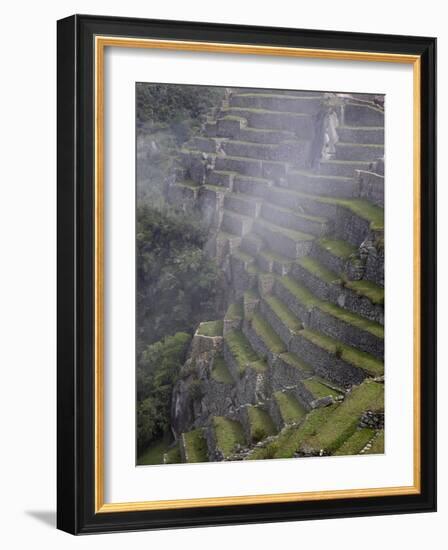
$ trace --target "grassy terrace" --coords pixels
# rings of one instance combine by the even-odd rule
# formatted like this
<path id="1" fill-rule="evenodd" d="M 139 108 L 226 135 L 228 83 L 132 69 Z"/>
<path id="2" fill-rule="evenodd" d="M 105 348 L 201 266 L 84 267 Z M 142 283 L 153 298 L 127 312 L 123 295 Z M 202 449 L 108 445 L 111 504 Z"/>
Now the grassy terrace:
<path id="1" fill-rule="evenodd" d="M 384 366 L 383 362 L 364 352 L 355 349 L 320 333 L 315 332 L 308 329 L 305 329 L 299 334 L 317 346 L 336 356 L 339 356 L 343 361 L 361 369 L 372 376 L 380 376 L 384 374 Z"/>
<path id="2" fill-rule="evenodd" d="M 384 452 L 384 430 L 380 430 L 373 440 L 371 448 L 364 453 L 366 454 L 383 454 Z"/>
<path id="3" fill-rule="evenodd" d="M 357 429 L 337 450 L 334 454 L 339 456 L 346 455 L 354 455 L 358 454 L 373 437 L 375 434 L 375 430 L 367 428 L 362 429 Z"/>
<path id="4" fill-rule="evenodd" d="M 233 302 L 228 308 L 225 317 L 225 319 L 230 320 L 238 320 L 243 318 L 244 316 L 244 311 L 243 306 L 241 302 Z"/>
<path id="5" fill-rule="evenodd" d="M 310 96 L 290 95 L 286 94 L 282 94 L 254 93 L 236 93 L 231 97 L 242 97 L 255 98 L 253 99 L 260 98 L 269 98 L 282 99 L 280 100 L 287 99 L 299 99 L 315 101 L 323 97 L 316 95 Z"/>
<path id="6" fill-rule="evenodd" d="M 202 427 L 197 429 L 193 430 L 182 435 L 184 444 L 187 461 L 189 463 L 205 462 L 208 461 L 206 440 L 205 440 Z"/>
<path id="7" fill-rule="evenodd" d="M 276 428 L 271 418 L 268 413 L 259 407 L 252 406 L 247 408 L 247 412 L 249 421 L 251 442 L 255 443 L 267 437 L 276 433 Z"/>
<path id="8" fill-rule="evenodd" d="M 323 281 L 328 284 L 339 284 L 342 282 L 338 275 L 328 269 L 323 265 L 315 259 L 308 256 L 305 256 L 297 260 L 297 264 L 306 270 L 310 273 Z"/>
<path id="9" fill-rule="evenodd" d="M 275 205 L 272 205 L 273 208 L 281 214 L 292 214 L 295 216 L 308 220 L 318 223 L 325 224 L 328 220 L 325 218 L 311 215 L 303 213 L 294 209 L 279 206 Z"/>
<path id="10" fill-rule="evenodd" d="M 343 322 L 370 333 L 379 338 L 384 339 L 384 327 L 377 323 L 368 320 L 362 317 L 328 302 L 322 302 L 318 305 L 319 309 Z"/>
<path id="11" fill-rule="evenodd" d="M 192 180 L 183 180 L 179 181 L 176 181 L 175 184 L 181 187 L 185 187 L 193 189 L 198 189 L 199 185 L 198 183 Z"/>
<path id="12" fill-rule="evenodd" d="M 278 391 L 274 393 L 274 397 L 278 406 L 280 413 L 285 424 L 297 423 L 301 421 L 306 415 L 306 411 L 304 408 L 297 400 L 294 396 L 287 392 Z"/>
<path id="13" fill-rule="evenodd" d="M 247 367 L 257 370 L 262 371 L 266 370 L 266 363 L 259 358 L 242 332 L 235 330 L 230 330 L 224 338 L 227 345 L 233 357 L 239 368 L 242 374 Z"/>
<path id="14" fill-rule="evenodd" d="M 325 424 L 321 426 L 318 432 L 310 436 L 302 442 L 301 448 L 307 452 L 322 452 L 331 454 L 339 448 L 355 431 L 362 413 L 367 410 L 380 410 L 384 408 L 384 385 L 370 380 L 366 380 L 349 394 L 344 401 L 334 412 Z"/>
<path id="15" fill-rule="evenodd" d="M 215 321 L 210 321 L 201 323 L 197 331 L 198 335 L 211 337 L 222 336 L 223 334 L 223 320 L 217 320 Z"/>
<path id="16" fill-rule="evenodd" d="M 267 260 L 276 262 L 280 264 L 291 264 L 295 261 L 290 258 L 283 256 L 268 249 L 266 249 L 259 252 L 259 255 L 263 257 Z"/>
<path id="17" fill-rule="evenodd" d="M 290 116 L 291 117 L 300 117 L 311 118 L 311 115 L 305 113 L 301 113 L 285 111 L 277 111 L 265 109 L 258 108 L 240 107 L 229 107 L 225 112 L 227 113 L 226 116 L 239 116 L 231 114 L 242 111 L 250 113 L 266 114 Z M 240 117 L 244 117 L 244 115 L 239 115 Z"/>
<path id="18" fill-rule="evenodd" d="M 379 286 L 374 283 L 370 281 L 364 280 L 359 280 L 357 281 L 345 281 L 344 286 L 349 289 L 354 291 L 356 294 L 367 297 L 373 304 L 384 304 L 384 288 Z"/>
<path id="19" fill-rule="evenodd" d="M 254 313 L 252 317 L 251 323 L 251 327 L 255 332 L 263 341 L 267 348 L 273 353 L 279 354 L 285 352 L 286 348 L 283 342 L 276 333 L 271 327 L 269 323 L 258 313 Z"/>
<path id="20" fill-rule="evenodd" d="M 303 328 L 301 323 L 289 309 L 278 298 L 273 295 L 265 295 L 263 299 L 274 313 L 282 322 L 285 325 L 292 331 L 295 332 L 300 330 Z"/>
<path id="21" fill-rule="evenodd" d="M 323 237 L 315 241 L 322 248 L 333 255 L 338 257 L 342 259 L 347 259 L 357 251 L 356 247 L 352 245 L 345 241 L 341 240 L 332 239 L 325 237 Z"/>
<path id="22" fill-rule="evenodd" d="M 216 381 L 220 383 L 229 384 L 233 384 L 233 379 L 229 371 L 224 359 L 222 355 L 219 355 L 214 358 L 213 363 L 213 368 L 211 374 L 212 378 Z"/>
<path id="23" fill-rule="evenodd" d="M 253 460 L 271 458 L 292 458 L 304 439 L 315 434 L 337 408 L 337 404 L 312 410 L 304 419 L 302 423 L 298 426 L 292 426 L 283 430 L 276 439 L 263 448 L 257 449 L 250 454 L 247 458 Z"/>
<path id="24" fill-rule="evenodd" d="M 295 241 L 309 241 L 314 240 L 315 237 L 312 235 L 279 226 L 269 222 L 263 219 L 258 218 L 254 221 L 256 225 L 268 230 L 274 233 L 281 234 L 290 238 Z"/>
<path id="25" fill-rule="evenodd" d="M 296 280 L 289 276 L 285 276 L 278 279 L 278 283 L 286 289 L 302 304 L 309 309 L 318 303 L 319 300 L 305 287 L 299 284 Z"/>
<path id="26" fill-rule="evenodd" d="M 168 450 L 164 455 L 164 460 L 165 464 L 177 464 L 182 462 L 181 457 L 179 446 L 180 445 L 176 445 L 176 446 Z"/>
<path id="27" fill-rule="evenodd" d="M 212 418 L 212 424 L 215 434 L 217 449 L 221 451 L 225 458 L 232 454 L 238 444 L 243 446 L 245 442 L 244 432 L 240 423 L 224 417 L 219 417 L 217 416 Z"/>
<path id="28" fill-rule="evenodd" d="M 315 399 L 319 399 L 324 398 L 330 396 L 336 398 L 343 394 L 325 384 L 320 378 L 313 377 L 305 380 L 302 382 L 305 388 L 313 395 Z"/>
<path id="29" fill-rule="evenodd" d="M 305 363 L 300 359 L 295 354 L 290 352 L 287 352 L 280 355 L 280 359 L 289 366 L 290 366 L 298 370 L 305 375 L 312 375 L 313 371 L 311 367 Z"/>

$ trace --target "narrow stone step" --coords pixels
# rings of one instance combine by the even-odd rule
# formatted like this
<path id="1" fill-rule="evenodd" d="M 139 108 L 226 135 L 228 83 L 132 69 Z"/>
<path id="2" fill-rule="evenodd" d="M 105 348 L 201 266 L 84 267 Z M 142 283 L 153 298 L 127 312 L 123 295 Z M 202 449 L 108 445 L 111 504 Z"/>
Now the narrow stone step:
<path id="1" fill-rule="evenodd" d="M 263 177 L 262 165 L 262 161 L 246 157 L 217 156 L 215 162 L 215 169 L 222 171 L 231 171 L 237 172 L 243 175 L 258 177 Z"/>
<path id="2" fill-rule="evenodd" d="M 297 334 L 291 342 L 290 350 L 299 355 L 303 360 L 312 365 L 318 375 L 343 387 L 348 385 L 359 384 L 367 376 L 377 377 L 384 375 L 384 366 L 383 362 L 368 354 L 340 342 L 323 334 L 305 328 Z"/>
<path id="3" fill-rule="evenodd" d="M 384 111 L 373 106 L 364 104 L 348 103 L 344 107 L 344 112 L 343 117 L 344 121 L 344 125 L 353 126 L 372 126 L 376 127 L 380 126 L 384 127 Z"/>
<path id="4" fill-rule="evenodd" d="M 362 413 L 368 410 L 384 410 L 384 385 L 371 380 L 366 380 L 360 385 L 352 390 L 340 406 L 329 416 L 327 420 L 320 428 L 318 432 L 303 440 L 300 446 L 300 452 L 306 455 L 316 456 L 317 455 L 329 455 L 334 453 L 349 437 L 353 435 L 358 425 Z"/>
<path id="5" fill-rule="evenodd" d="M 255 94 L 247 93 L 237 93 L 231 95 L 230 103 L 231 107 L 248 108 L 262 109 L 274 111 L 313 114 L 317 113 L 322 105 L 320 97 L 286 95 L 271 93 L 259 93 Z"/>
<path id="6" fill-rule="evenodd" d="M 225 115 L 217 120 L 216 125 L 216 135 L 223 137 L 234 138 L 238 137 L 241 130 L 247 126 L 247 121 L 244 117 L 228 115 Z"/>
<path id="7" fill-rule="evenodd" d="M 233 156 L 241 156 L 261 160 L 277 160 L 278 152 L 278 145 L 274 144 L 263 144 L 237 140 L 230 140 L 222 144 L 222 148 L 226 155 Z"/>
<path id="8" fill-rule="evenodd" d="M 255 197 L 264 198 L 266 194 L 268 189 L 273 186 L 272 180 L 265 178 L 247 176 L 238 174 L 240 175 L 235 176 L 234 183 L 234 191 L 245 194 Z"/>
<path id="9" fill-rule="evenodd" d="M 319 164 L 319 172 L 321 175 L 332 176 L 340 176 L 350 178 L 355 176 L 355 170 L 368 170 L 370 166 L 371 162 L 369 161 L 362 161 L 340 160 L 321 160 Z"/>
<path id="10" fill-rule="evenodd" d="M 261 268 L 260 269 L 269 273 L 275 273 L 281 276 L 288 274 L 290 271 L 294 260 L 272 251 L 269 249 L 262 249 L 264 250 L 259 250 L 256 256 L 257 265 Z"/>
<path id="11" fill-rule="evenodd" d="M 225 209 L 223 212 L 222 226 L 221 226 L 223 230 L 233 234 L 242 236 L 250 232 L 254 221 L 251 217 L 246 216 L 242 215 L 236 213 Z"/>
<path id="12" fill-rule="evenodd" d="M 260 109 L 238 108 L 229 108 L 226 112 L 226 116 L 235 116 L 246 119 L 249 127 L 255 128 L 266 129 L 284 130 L 294 132 L 299 139 L 312 139 L 314 132 L 313 116 L 306 114 L 266 110 Z"/>
<path id="13" fill-rule="evenodd" d="M 251 197 L 245 194 L 237 193 L 230 193 L 225 196 L 224 202 L 224 206 L 226 210 L 232 211 L 239 214 L 253 218 L 258 217 L 261 209 L 262 199 L 255 197 Z"/>
<path id="14" fill-rule="evenodd" d="M 243 427 L 238 421 L 222 416 L 215 416 L 212 419 L 209 431 L 209 453 L 212 460 L 224 460 L 234 453 L 238 446 L 245 444 L 245 437 Z"/>
<path id="15" fill-rule="evenodd" d="M 315 195 L 322 195 L 330 197 L 343 198 L 359 197 L 359 184 L 358 180 L 352 177 L 334 176 L 326 176 L 305 171 L 294 170 L 288 173 L 288 186 L 293 189 L 303 193 Z"/>
<path id="16" fill-rule="evenodd" d="M 204 434 L 203 428 L 198 428 L 196 429 L 182 434 L 180 440 L 180 450 L 183 462 L 193 463 L 208 462 L 207 443 Z"/>
<path id="17" fill-rule="evenodd" d="M 314 376 L 302 381 L 296 390 L 302 400 L 306 402 L 310 408 L 317 408 L 321 406 L 326 406 L 330 403 L 343 399 L 344 393 L 342 390 L 338 390 L 333 387 L 329 386 L 327 382 L 321 378 Z"/>
<path id="18" fill-rule="evenodd" d="M 265 202 L 261 209 L 261 216 L 267 221 L 286 228 L 305 233 L 319 237 L 328 233 L 330 226 L 328 222 L 325 218 L 321 217 L 304 214 L 293 209 L 282 207 Z"/>
<path id="19" fill-rule="evenodd" d="M 247 142 L 271 144 L 277 144 L 283 141 L 292 140 L 296 138 L 294 132 L 282 130 L 253 128 L 249 127 L 242 127 L 234 137 L 234 139 L 239 139 Z"/>
<path id="20" fill-rule="evenodd" d="M 362 161 L 372 161 L 376 159 L 384 157 L 384 145 L 376 144 L 349 143 L 345 142 L 339 142 L 335 144 L 336 154 L 335 158 L 339 160 Z"/>
<path id="21" fill-rule="evenodd" d="M 217 170 L 212 170 L 207 173 L 206 182 L 209 184 L 223 187 L 232 190 L 233 186 L 233 181 L 236 174 L 237 176 L 237 172 Z"/>
<path id="22" fill-rule="evenodd" d="M 176 182 L 168 186 L 168 200 L 173 203 L 180 204 L 186 204 L 190 206 L 190 207 L 194 206 L 196 200 L 198 195 L 199 188 L 197 184 L 191 180 L 185 180 Z"/>
<path id="23" fill-rule="evenodd" d="M 293 335 L 303 328 L 301 321 L 297 318 L 279 298 L 274 295 L 265 295 L 260 303 L 260 311 L 262 315 L 284 343 L 287 347 Z"/>
<path id="24" fill-rule="evenodd" d="M 338 136 L 341 142 L 358 143 L 380 144 L 384 144 L 384 126 L 374 127 L 376 126 L 339 126 L 337 129 Z"/>
<path id="25" fill-rule="evenodd" d="M 257 218 L 254 223 L 254 231 L 264 239 L 270 249 L 275 250 L 286 257 L 294 259 L 306 254 L 309 252 L 314 237 L 308 234 L 279 226 L 265 220 Z"/>

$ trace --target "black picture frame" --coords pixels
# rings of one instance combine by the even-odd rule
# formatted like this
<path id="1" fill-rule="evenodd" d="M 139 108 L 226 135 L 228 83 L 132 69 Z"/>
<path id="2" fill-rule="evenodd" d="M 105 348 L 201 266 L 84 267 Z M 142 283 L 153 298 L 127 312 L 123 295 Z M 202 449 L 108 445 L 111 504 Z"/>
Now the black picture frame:
<path id="1" fill-rule="evenodd" d="M 436 127 L 436 38 L 247 26 L 78 15 L 57 21 L 58 152 L 57 157 L 58 199 L 58 295 L 58 356 L 57 409 L 58 423 L 57 490 L 58 494 L 57 527 L 72 534 L 298 520 L 394 514 L 435 511 L 436 507 Z M 94 423 L 95 407 L 94 374 L 94 202 L 94 59 L 93 42 L 96 35 L 239 44 L 416 55 L 421 59 L 421 267 L 421 381 L 421 490 L 418 494 L 240 505 L 95 513 Z"/>

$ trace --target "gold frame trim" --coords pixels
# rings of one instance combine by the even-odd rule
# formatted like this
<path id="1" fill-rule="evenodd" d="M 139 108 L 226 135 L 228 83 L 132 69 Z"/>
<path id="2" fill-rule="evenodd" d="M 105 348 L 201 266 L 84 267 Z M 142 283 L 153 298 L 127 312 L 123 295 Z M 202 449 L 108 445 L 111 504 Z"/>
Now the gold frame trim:
<path id="1" fill-rule="evenodd" d="M 421 236 L 420 232 L 421 214 L 421 132 L 421 61 L 420 56 L 382 53 L 266 46 L 189 41 L 126 38 L 109 36 L 96 36 L 94 44 L 95 68 L 95 224 L 95 274 L 94 343 L 95 423 L 94 427 L 95 447 L 95 488 L 94 505 L 95 513 L 101 513 L 175 509 L 200 507 L 307 501 L 420 494 L 421 490 L 421 426 L 420 421 L 421 399 L 420 376 L 421 365 L 420 318 Z M 413 297 L 414 335 L 414 386 L 413 390 L 414 458 L 413 485 L 409 486 L 271 494 L 203 498 L 172 500 L 112 503 L 104 503 L 104 279 L 104 52 L 106 47 L 140 48 L 217 53 L 227 53 L 341 60 L 413 64 L 413 187 L 414 209 L 413 213 L 414 233 Z"/>

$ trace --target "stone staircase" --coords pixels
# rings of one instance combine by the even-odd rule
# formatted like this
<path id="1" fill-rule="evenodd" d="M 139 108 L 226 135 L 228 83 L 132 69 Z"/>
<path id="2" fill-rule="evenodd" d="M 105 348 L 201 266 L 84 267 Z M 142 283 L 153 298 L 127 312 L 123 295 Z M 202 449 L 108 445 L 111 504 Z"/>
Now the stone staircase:
<path id="1" fill-rule="evenodd" d="M 183 462 L 194 462 L 355 453 L 381 451 L 383 425 L 364 428 L 361 421 L 365 411 L 374 411 L 380 418 L 384 408 L 384 163 L 384 113 L 367 99 L 345 98 L 336 109 L 339 123 L 332 156 L 321 157 L 323 131 L 316 130 L 316 121 L 324 121 L 326 95 L 310 92 L 278 92 L 255 91 L 233 92 L 215 120 L 207 122 L 202 135 L 194 138 L 183 147 L 176 170 L 167 190 L 168 199 L 182 208 L 199 210 L 213 236 L 207 246 L 227 276 L 229 308 L 222 323 L 202 323 L 195 336 L 187 374 L 174 388 L 173 403 L 174 432 Z M 186 395 L 193 384 L 200 389 L 198 396 Z"/>

